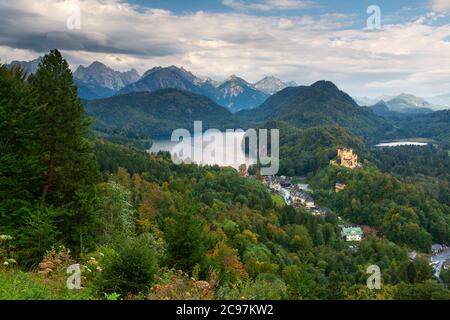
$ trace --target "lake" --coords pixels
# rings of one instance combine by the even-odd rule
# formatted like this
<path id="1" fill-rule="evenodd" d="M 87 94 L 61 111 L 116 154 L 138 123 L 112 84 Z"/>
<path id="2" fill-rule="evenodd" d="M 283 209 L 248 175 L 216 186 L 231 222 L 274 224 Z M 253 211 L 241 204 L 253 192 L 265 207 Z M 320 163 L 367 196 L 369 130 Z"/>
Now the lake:
<path id="1" fill-rule="evenodd" d="M 392 141 L 394 142 L 390 142 L 380 143 L 374 146 L 377 147 L 387 147 L 406 146 L 425 146 L 429 144 L 429 143 L 413 141 Z"/>
<path id="2" fill-rule="evenodd" d="M 222 132 L 211 134 L 206 133 L 201 136 L 192 137 L 191 141 L 187 141 L 183 140 L 182 142 L 172 141 L 168 139 L 164 140 L 154 140 L 152 147 L 147 151 L 150 153 L 157 153 L 162 151 L 171 153 L 172 157 L 177 157 L 182 159 L 186 162 L 192 162 L 201 165 L 210 165 L 229 166 L 238 169 L 240 165 L 245 164 L 248 166 L 256 163 L 256 155 L 245 155 L 244 138 L 245 132 Z M 192 154 L 184 155 L 179 152 L 181 148 L 185 150 L 192 149 Z"/>

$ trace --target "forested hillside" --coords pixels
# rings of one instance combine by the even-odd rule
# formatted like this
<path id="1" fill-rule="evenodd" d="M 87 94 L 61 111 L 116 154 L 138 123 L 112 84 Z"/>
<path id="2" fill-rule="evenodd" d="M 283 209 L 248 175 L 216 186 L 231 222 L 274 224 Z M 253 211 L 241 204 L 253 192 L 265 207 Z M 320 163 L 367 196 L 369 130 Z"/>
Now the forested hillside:
<path id="1" fill-rule="evenodd" d="M 366 141 L 371 142 L 377 141 L 388 132 L 392 131 L 394 127 L 384 119 L 376 115 L 368 108 L 358 106 L 349 95 L 344 92 L 339 90 L 334 84 L 328 81 L 319 81 L 309 86 L 289 87 L 273 95 L 257 109 L 238 112 L 236 115 L 248 121 L 264 121 L 275 120 L 284 121 L 299 128 L 306 128 L 327 125 L 337 125 L 350 130 L 353 133 L 363 137 Z"/>
<path id="2" fill-rule="evenodd" d="M 22 71 L 0 67 L 0 243 L 0 299 L 353 299 L 450 299 L 449 291 L 435 280 L 425 254 L 431 242 L 448 239 L 449 207 L 418 185 L 403 182 L 370 166 L 350 172 L 326 165 L 332 150 L 344 144 L 363 150 L 362 141 L 347 130 L 337 127 L 310 128 L 303 130 L 290 128 L 284 139 L 289 157 L 283 165 L 286 172 L 302 173 L 309 172 L 320 201 L 334 210 L 323 216 L 313 216 L 307 209 L 275 204 L 266 186 L 256 177 L 242 177 L 235 169 L 205 166 L 173 164 L 168 154 L 150 155 L 129 146 L 111 143 L 107 137 L 87 139 L 91 119 L 85 117 L 68 64 L 56 49 L 44 57 L 35 75 L 26 79 Z M 383 231 L 383 237 L 367 236 L 354 250 L 340 235 L 338 212 L 348 219 L 372 224 Z M 81 265 L 83 290 L 67 290 L 67 266 L 76 263 Z M 375 264 L 382 269 L 383 285 L 380 290 L 369 290 L 366 285 L 368 266 Z M 338 179 L 349 186 L 340 194 L 329 194 L 329 190 Z M 126 115 L 119 107 L 104 100 L 99 108 L 117 108 L 119 122 Z M 295 161 L 298 143 L 312 156 L 303 155 L 300 167 Z M 158 95 L 182 95 L 187 103 L 194 96 L 168 90 L 154 93 Z M 411 262 L 408 254 L 414 248 L 421 254 Z M 205 101 L 205 110 L 221 111 Z"/>
<path id="3" fill-rule="evenodd" d="M 202 121 L 204 129 L 211 128 L 233 128 L 239 123 L 227 109 L 218 105 L 207 97 L 185 91 L 180 91 L 176 89 L 164 89 L 152 93 L 146 92 L 129 93 L 101 100 L 84 101 L 87 113 L 95 118 L 94 128 L 103 131 L 119 130 L 134 135 L 142 135 L 150 137 L 170 137 L 173 130 L 180 128 L 192 130 L 194 121 Z"/>

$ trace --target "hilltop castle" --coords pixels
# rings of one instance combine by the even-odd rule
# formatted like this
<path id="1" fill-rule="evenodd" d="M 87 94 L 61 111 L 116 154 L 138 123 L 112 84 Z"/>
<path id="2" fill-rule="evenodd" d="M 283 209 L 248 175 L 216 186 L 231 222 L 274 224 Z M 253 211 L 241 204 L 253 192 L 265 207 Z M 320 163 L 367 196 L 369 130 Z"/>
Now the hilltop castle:
<path id="1" fill-rule="evenodd" d="M 361 164 L 358 163 L 358 157 L 357 155 L 353 153 L 353 149 L 338 149 L 337 152 L 337 156 L 338 160 L 332 160 L 331 159 L 330 164 L 335 165 L 337 165 L 345 167 L 352 169 L 357 167 Z"/>

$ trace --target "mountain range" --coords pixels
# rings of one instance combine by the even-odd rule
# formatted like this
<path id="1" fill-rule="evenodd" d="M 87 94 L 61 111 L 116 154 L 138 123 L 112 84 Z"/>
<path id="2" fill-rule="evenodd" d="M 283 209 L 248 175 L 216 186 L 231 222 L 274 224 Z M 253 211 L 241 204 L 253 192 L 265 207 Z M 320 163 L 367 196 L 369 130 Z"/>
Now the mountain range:
<path id="1" fill-rule="evenodd" d="M 126 86 L 139 80 L 140 76 L 135 69 L 125 72 L 116 71 L 108 67 L 100 62 L 96 61 L 87 67 L 79 66 L 73 74 L 74 80 L 78 88 L 80 97 L 87 99 L 95 99 L 104 98 L 115 95 L 118 91 Z"/>
<path id="2" fill-rule="evenodd" d="M 286 83 L 275 77 L 266 77 L 253 84 L 233 75 L 223 81 L 219 81 L 209 78 L 203 79 L 196 76 L 182 67 L 171 66 L 167 67 L 154 67 L 145 72 L 141 77 L 135 69 L 124 72 L 117 71 L 98 61 L 95 61 L 87 67 L 79 66 L 73 74 L 75 84 L 79 87 L 78 93 L 81 98 L 89 100 L 107 98 L 119 94 L 144 91 L 153 92 L 162 89 L 172 88 L 191 92 L 209 97 L 210 99 L 234 112 L 245 109 L 255 108 L 264 102 L 270 95 L 290 86 L 296 86 L 295 82 Z M 35 73 L 41 58 L 31 61 L 14 61 L 6 66 L 10 67 L 19 66 L 28 73 Z"/>
<path id="3" fill-rule="evenodd" d="M 382 97 L 371 107 L 361 107 L 346 93 L 338 89 L 331 81 L 319 81 L 309 86 L 291 86 L 273 77 L 267 77 L 256 83 L 252 84 L 234 75 L 221 82 L 209 78 L 203 79 L 182 68 L 174 67 L 156 67 L 148 70 L 141 78 L 135 69 L 125 72 L 116 71 L 99 62 L 95 62 L 87 67 L 80 66 L 74 73 L 74 80 L 79 87 L 79 94 L 83 99 L 87 113 L 95 117 L 94 128 L 105 132 L 124 131 L 133 135 L 140 135 L 156 137 L 166 136 L 175 128 L 191 128 L 194 120 L 203 120 L 206 128 L 245 128 L 257 126 L 269 121 L 284 122 L 299 128 L 306 128 L 327 125 L 343 127 L 364 138 L 366 142 L 374 142 L 381 138 L 396 138 L 416 136 L 429 137 L 444 141 L 450 146 L 450 139 L 448 111 L 432 111 L 437 108 L 445 108 L 413 95 L 403 94 L 393 97 Z M 39 58 L 29 62 L 19 61 L 12 61 L 7 67 L 19 66 L 29 73 L 35 72 L 40 60 Z M 361 105 L 371 105 L 366 97 L 364 103 L 357 99 Z M 433 129 L 437 120 L 440 132 Z M 446 98 L 444 95 L 439 97 L 443 102 Z"/>
<path id="4" fill-rule="evenodd" d="M 31 61 L 17 61 L 15 60 L 8 64 L 6 64 L 6 67 L 10 69 L 12 68 L 19 67 L 23 70 L 28 74 L 32 74 L 35 73 L 43 57 L 39 57 Z"/>
<path id="5" fill-rule="evenodd" d="M 376 98 L 358 97 L 354 98 L 357 103 L 361 106 L 377 106 L 377 110 L 381 105 L 378 103 L 382 103 L 389 109 L 387 110 L 396 113 L 412 114 L 417 113 L 429 113 L 433 111 L 440 110 L 448 109 L 447 105 L 434 102 L 431 102 L 426 99 L 410 94 L 403 93 L 396 96 L 381 96 Z M 446 100 L 443 95 L 441 101 Z M 436 97 L 433 101 L 440 101 Z"/>
<path id="6" fill-rule="evenodd" d="M 287 87 L 294 87 L 299 85 L 293 81 L 291 81 L 286 83 L 277 78 L 272 76 L 268 76 L 253 84 L 254 87 L 260 91 L 270 95 L 274 94 L 286 88 Z"/>
<path id="7" fill-rule="evenodd" d="M 169 67 L 159 67 L 153 68 L 144 73 L 141 79 L 121 89 L 117 94 L 146 91 L 151 92 L 162 89 L 171 88 L 187 91 L 206 96 L 221 105 L 227 107 L 230 111 L 235 112 L 244 109 L 250 109 L 256 107 L 266 100 L 269 95 L 255 88 L 253 85 L 238 77 L 233 75 L 221 83 L 210 79 L 201 79 L 183 68 L 179 68 L 174 65 Z"/>
<path id="8" fill-rule="evenodd" d="M 368 108 L 358 106 L 350 96 L 336 87 L 331 81 L 319 81 L 310 86 L 288 87 L 270 97 L 260 106 L 254 109 L 240 111 L 233 114 L 226 108 L 221 106 L 206 96 L 184 90 L 172 89 L 162 89 L 150 92 L 146 91 L 125 93 L 105 99 L 95 100 L 83 100 L 86 112 L 95 118 L 94 128 L 101 131 L 123 131 L 136 136 L 167 137 L 175 128 L 182 128 L 191 129 L 194 120 L 203 120 L 205 128 L 216 128 L 220 129 L 256 127 L 261 124 L 268 121 L 281 121 L 299 128 L 306 128 L 327 125 L 337 125 L 346 128 L 370 141 L 375 140 L 385 133 L 393 130 L 393 126 L 383 118 L 376 115 Z M 231 81 L 242 81 L 237 78 Z"/>

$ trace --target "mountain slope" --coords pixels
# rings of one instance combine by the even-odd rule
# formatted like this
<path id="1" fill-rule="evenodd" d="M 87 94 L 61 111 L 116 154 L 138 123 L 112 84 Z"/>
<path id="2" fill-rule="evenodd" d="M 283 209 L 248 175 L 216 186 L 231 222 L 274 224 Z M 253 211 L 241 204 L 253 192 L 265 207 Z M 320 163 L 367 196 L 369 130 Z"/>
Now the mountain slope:
<path id="1" fill-rule="evenodd" d="M 23 69 L 27 74 L 34 74 L 36 71 L 43 57 L 39 57 L 31 61 L 13 61 L 5 66 L 9 69 L 16 67 L 19 67 Z"/>
<path id="2" fill-rule="evenodd" d="M 426 99 L 431 103 L 440 106 L 439 109 L 434 109 L 437 110 L 441 110 L 450 109 L 450 94 L 445 94 L 443 95 L 436 96 Z"/>
<path id="3" fill-rule="evenodd" d="M 414 115 L 410 115 L 407 117 L 401 118 L 396 121 L 396 125 L 398 128 L 399 136 L 403 138 L 417 138 L 415 137 L 431 138 L 441 142 L 444 147 L 450 150 L 450 110 L 441 110 L 430 113 Z"/>
<path id="4" fill-rule="evenodd" d="M 213 100 L 217 103 L 228 108 L 233 111 L 257 107 L 269 96 L 257 90 L 244 80 L 234 76 L 220 84 L 213 80 L 209 79 L 203 80 L 183 68 L 179 68 L 174 66 L 164 68 L 162 67 L 156 67 L 149 70 L 144 74 L 140 80 L 127 86 L 118 92 L 121 94 L 135 92 L 153 92 L 161 89 L 172 88 L 187 91 L 206 96 Z"/>
<path id="5" fill-rule="evenodd" d="M 349 129 L 354 133 L 363 136 L 366 140 L 371 141 L 378 139 L 384 132 L 394 129 L 387 121 L 371 112 L 369 108 L 359 107 L 349 95 L 344 92 L 339 90 L 333 83 L 326 81 L 319 81 L 310 86 L 289 87 L 272 96 L 264 103 L 256 109 L 243 111 L 236 114 L 238 116 L 249 121 L 257 121 L 278 120 L 285 121 L 298 127 L 303 128 L 326 125 L 338 125 Z"/>
<path id="6" fill-rule="evenodd" d="M 433 107 L 430 103 L 423 99 L 410 94 L 404 94 L 404 93 L 397 96 L 392 99 L 385 102 L 390 111 L 398 112 L 403 113 L 427 113 L 432 112 Z"/>
<path id="7" fill-rule="evenodd" d="M 121 94 L 135 92 L 141 92 L 145 91 L 152 92 L 157 90 L 170 88 L 193 92 L 199 94 L 207 94 L 207 88 L 203 86 L 201 80 L 185 69 L 172 66 L 166 68 L 158 67 L 153 68 L 144 73 L 144 74 L 140 80 L 127 86 L 118 92 Z"/>
<path id="8" fill-rule="evenodd" d="M 203 121 L 203 129 L 216 128 L 220 129 L 229 128 L 234 128 L 236 123 L 232 114 L 226 109 L 218 105 L 206 97 L 189 92 L 172 89 L 163 89 L 151 93 L 147 92 L 138 92 L 120 95 L 106 99 L 91 101 L 84 101 L 87 114 L 95 117 L 94 129 L 105 131 L 122 131 L 130 134 L 157 137 L 169 137 L 174 129 L 181 128 L 192 129 L 194 121 L 199 120 Z"/>
<path id="9" fill-rule="evenodd" d="M 215 99 L 218 103 L 227 107 L 233 112 L 241 110 L 250 109 L 257 107 L 267 99 L 269 95 L 260 91 L 256 89 L 250 84 L 241 78 L 233 75 L 225 81 L 216 88 Z"/>
<path id="10" fill-rule="evenodd" d="M 284 83 L 283 81 L 275 77 L 271 76 L 267 77 L 265 77 L 252 85 L 254 87 L 260 91 L 270 95 L 274 94 L 290 86 L 296 86 L 295 82 Z"/>
<path id="11" fill-rule="evenodd" d="M 73 73 L 75 83 L 76 83 L 79 89 L 78 93 L 81 98 L 86 99 L 91 99 L 106 98 L 111 96 L 124 87 L 138 80 L 140 76 L 135 69 L 125 72 L 116 71 L 97 61 L 96 61 L 87 67 L 79 66 L 77 70 Z"/>

